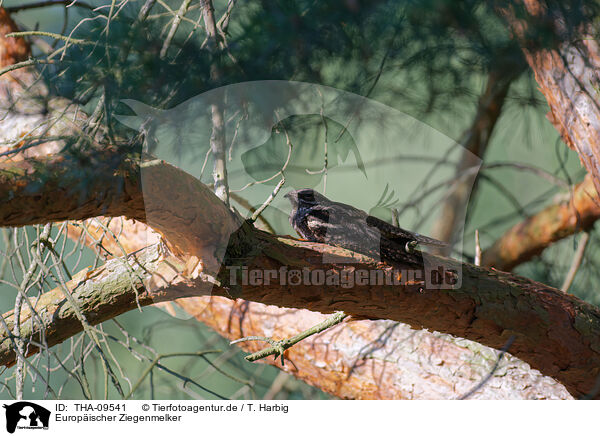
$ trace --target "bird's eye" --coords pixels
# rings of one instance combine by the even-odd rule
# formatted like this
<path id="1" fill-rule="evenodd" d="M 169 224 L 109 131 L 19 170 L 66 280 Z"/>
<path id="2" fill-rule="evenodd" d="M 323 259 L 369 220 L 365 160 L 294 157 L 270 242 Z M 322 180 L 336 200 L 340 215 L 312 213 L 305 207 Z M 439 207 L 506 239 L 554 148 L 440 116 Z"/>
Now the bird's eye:
<path id="1" fill-rule="evenodd" d="M 303 192 L 300 194 L 300 198 L 305 201 L 309 202 L 314 201 L 314 196 L 312 192 Z"/>

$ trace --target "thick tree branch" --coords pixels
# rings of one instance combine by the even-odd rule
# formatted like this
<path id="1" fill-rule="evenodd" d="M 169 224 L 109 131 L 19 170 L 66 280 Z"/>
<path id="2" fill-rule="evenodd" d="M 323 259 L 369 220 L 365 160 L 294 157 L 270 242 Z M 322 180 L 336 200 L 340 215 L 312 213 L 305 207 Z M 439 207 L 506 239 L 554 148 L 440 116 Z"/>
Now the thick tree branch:
<path id="1" fill-rule="evenodd" d="M 103 266 L 93 271 L 83 270 L 74 276 L 67 284 L 72 295 L 89 324 L 94 325 L 115 317 L 136 307 L 136 296 L 139 295 L 139 302 L 143 307 L 156 301 L 144 290 L 143 280 L 148 280 L 161 258 L 159 245 L 130 256 L 128 268 L 124 259 L 113 259 Z M 83 330 L 83 326 L 77 317 L 75 308 L 69 304 L 60 288 L 42 294 L 40 298 L 30 300 L 35 312 L 30 311 L 29 306 L 23 306 L 20 315 L 20 337 L 41 345 L 44 341 L 50 347 L 60 343 Z M 3 314 L 4 320 L 10 331 L 3 330 L 0 335 L 0 361 L 4 365 L 9 366 L 16 362 L 11 332 L 15 323 L 13 311 Z M 31 343 L 27 348 L 28 354 L 33 354 L 40 349 Z M 131 268 L 136 273 L 133 278 L 130 273 Z"/>
<path id="2" fill-rule="evenodd" d="M 213 287 L 213 294 L 287 307 L 304 308 L 324 313 L 341 310 L 354 316 L 402 321 L 416 328 L 427 328 L 474 340 L 500 350 L 512 336 L 516 337 L 509 352 L 562 382 L 575 396 L 587 394 L 594 385 L 600 369 L 600 311 L 587 303 L 542 284 L 497 271 L 480 268 L 448 259 L 437 259 L 449 269 L 463 270 L 461 289 L 444 291 L 426 289 L 421 282 L 399 285 L 358 284 L 352 287 L 337 285 L 323 287 L 302 283 L 296 286 L 282 286 L 278 283 L 258 284 L 231 283 L 232 267 L 247 266 L 249 270 L 278 270 L 285 268 L 300 271 L 333 271 L 340 273 L 362 269 L 368 272 L 390 270 L 390 266 L 340 248 L 272 236 L 245 224 L 233 232 L 223 231 L 237 228 L 240 224 L 225 205 L 206 187 L 187 174 L 157 160 L 149 165 L 142 164 L 142 171 L 151 168 L 148 194 L 144 191 L 147 208 L 144 220 L 162 234 L 174 252 L 197 257 L 204 266 L 220 260 L 224 263 L 216 277 L 222 285 Z M 14 191 L 8 189 L 9 178 L 0 184 L 0 198 L 13 213 L 0 213 L 0 225 L 22 225 L 42 221 L 47 208 L 53 211 L 53 219 L 67 219 L 77 210 L 77 218 L 85 218 L 84 210 L 92 216 L 104 214 L 108 211 L 120 216 L 131 211 L 132 198 L 137 198 L 142 194 L 107 194 L 114 183 L 105 183 L 106 189 L 67 189 L 59 178 L 49 178 L 55 186 L 47 190 L 40 180 L 48 181 L 48 170 L 29 159 L 28 179 L 19 181 L 37 189 L 37 195 L 32 195 L 23 187 Z M 206 294 L 206 276 L 189 274 L 184 265 L 182 288 L 173 294 L 173 298 Z M 38 208 L 38 217 L 14 212 L 16 203 L 26 212 Z M 62 193 L 62 207 L 53 206 L 57 191 Z M 214 254 L 228 242 L 224 257 Z M 63 197 L 68 193 L 77 194 L 77 201 Z M 6 174 L 12 164 L 7 162 L 0 170 Z M 104 207 L 96 198 L 104 198 L 110 207 Z M 129 183 L 127 189 L 134 188 L 140 184 Z M 397 265 L 401 269 L 413 269 L 407 265 Z M 63 183 L 74 184 L 72 178 Z M 118 199 L 124 202 L 119 209 Z M 200 271 L 216 271 L 211 268 Z"/>
<path id="3" fill-rule="evenodd" d="M 595 189 L 600 193 L 600 112 L 598 78 L 597 74 L 600 69 L 600 46 L 592 34 L 586 27 L 586 22 L 582 23 L 577 37 L 564 28 L 569 19 L 563 15 L 565 10 L 553 5 L 551 10 L 541 0 L 523 0 L 525 16 L 519 18 L 513 9 L 505 9 L 501 12 L 506 16 L 517 38 L 520 42 L 527 60 L 535 75 L 536 80 L 550 107 L 548 117 L 567 145 L 578 153 L 583 164 L 592 176 Z M 537 36 L 531 29 L 552 29 L 553 37 L 562 41 L 558 46 L 547 46 L 532 39 Z M 571 11 L 575 15 L 586 11 Z"/>
<path id="4" fill-rule="evenodd" d="M 285 352 L 286 364 L 282 367 L 279 359 L 269 359 L 268 362 L 324 391 L 341 398 L 362 399 L 444 399 L 457 398 L 468 391 L 487 375 L 496 362 L 497 352 L 477 343 L 425 330 L 414 330 L 405 324 L 382 320 L 350 321 L 299 343 Z M 240 300 L 232 300 L 220 297 L 200 297 L 178 300 L 178 304 L 199 320 L 231 340 L 246 336 L 270 336 L 277 339 L 290 337 L 324 320 L 325 315 L 298 309 L 281 308 Z M 495 374 L 494 383 L 488 384 L 470 398 L 476 399 L 566 398 L 564 388 L 548 377 L 544 377 L 521 361 L 508 355 L 500 365 L 502 369 Z M 247 352 L 257 352 L 262 344 L 247 342 L 238 344 Z"/>
<path id="5" fill-rule="evenodd" d="M 524 221 L 517 224 L 504 233 L 491 247 L 484 251 L 482 261 L 483 266 L 491 266 L 505 271 L 509 271 L 516 266 L 531 259 L 539 254 L 552 243 L 581 231 L 589 230 L 600 217 L 600 199 L 595 190 L 592 177 L 588 175 L 585 180 L 574 188 L 568 201 L 552 204 Z"/>
<path id="6" fill-rule="evenodd" d="M 475 342 L 425 330 L 413 330 L 406 324 L 384 320 L 362 320 L 347 323 L 316 336 L 309 337 L 285 352 L 286 365 L 282 367 L 279 359 L 265 361 L 322 390 L 338 397 L 358 399 L 439 399 L 458 398 L 487 377 L 497 362 L 497 351 Z M 200 321 L 231 341 L 246 336 L 291 337 L 326 319 L 326 315 L 301 309 L 281 308 L 243 300 L 208 296 L 178 299 L 174 302 L 155 303 L 171 313 L 171 305 L 176 304 Z M 572 398 L 564 387 L 549 377 L 544 376 L 516 357 L 505 354 L 491 382 L 486 384 L 469 398 L 476 399 L 517 399 Z M 122 247 L 129 253 L 158 242 L 156 233 L 142 223 L 130 220 L 105 218 L 89 220 L 69 229 L 69 237 L 77 241 L 85 225 L 86 244 L 97 251 L 97 242 L 102 242 L 102 250 L 111 253 L 122 253 Z M 249 353 L 256 352 L 259 347 L 253 343 L 240 343 L 239 346 Z M 118 246 L 113 235 L 118 235 Z M 108 227 L 112 233 L 105 234 Z"/>
<path id="7" fill-rule="evenodd" d="M 145 217 L 145 212 L 138 164 L 132 160 L 123 159 L 121 155 L 113 151 L 100 154 L 89 154 L 84 157 L 70 156 L 64 154 L 17 161 L 6 161 L 0 165 L 0 196 L 2 203 L 0 210 L 0 221 L 3 226 L 20 226 L 72 219 L 77 220 L 102 215 L 112 216 L 123 215 L 143 221 Z"/>
<path id="8" fill-rule="evenodd" d="M 467 391 L 495 365 L 496 353 L 481 345 L 460 339 L 453 340 L 424 331 L 416 332 L 403 325 L 387 321 L 359 321 L 349 323 L 298 344 L 286 352 L 287 365 L 282 368 L 331 394 L 346 398 L 453 398 Z M 143 306 L 198 292 L 201 287 L 173 274 L 178 260 L 166 257 L 159 244 L 128 256 L 128 268 L 122 259 L 114 259 L 95 271 L 83 270 L 68 284 L 74 298 L 90 324 L 94 325 L 136 308 L 136 295 Z M 287 337 L 322 320 L 322 315 L 306 311 L 276 307 L 219 297 L 206 297 L 179 299 L 182 307 L 226 337 L 233 339 L 249 334 L 269 334 L 275 337 Z M 73 309 L 58 288 L 31 302 L 37 311 L 24 310 L 21 315 L 20 335 L 39 343 L 43 342 L 40 321 L 44 327 L 44 338 L 48 346 L 54 346 L 83 330 Z M 555 382 L 526 367 L 517 358 L 507 357 L 502 365 L 502 373 L 493 387 L 484 389 L 473 398 L 569 398 L 563 388 Z M 10 337 L 4 331 L 0 338 L 0 362 L 5 365 L 13 365 L 15 358 Z M 3 316 L 10 330 L 14 324 L 14 316 L 9 312 Z M 250 343 L 241 345 L 248 351 L 256 351 L 260 346 Z M 29 345 L 28 354 L 38 352 L 37 345 Z M 135 274 L 135 287 L 131 288 L 131 268 Z M 480 362 L 475 365 L 465 365 L 465 362 Z M 415 383 L 421 387 L 414 392 Z"/>

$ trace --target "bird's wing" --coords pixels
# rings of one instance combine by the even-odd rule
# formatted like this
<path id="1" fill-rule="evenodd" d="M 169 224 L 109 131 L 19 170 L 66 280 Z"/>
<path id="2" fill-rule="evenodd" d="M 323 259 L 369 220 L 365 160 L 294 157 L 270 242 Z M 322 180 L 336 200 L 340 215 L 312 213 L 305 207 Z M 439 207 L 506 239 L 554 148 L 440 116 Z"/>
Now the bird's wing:
<path id="1" fill-rule="evenodd" d="M 444 242 L 415 233 L 407 231 L 403 229 L 390 224 L 373 216 L 368 215 L 366 221 L 369 226 L 377 228 L 380 232 L 381 236 L 391 240 L 398 239 L 411 241 L 415 241 L 424 245 L 443 246 L 448 246 L 448 244 Z"/>
<path id="2" fill-rule="evenodd" d="M 359 210 L 347 205 L 341 205 L 337 203 L 333 203 L 330 205 L 316 205 L 310 208 L 310 212 L 306 217 L 306 225 L 315 238 L 322 242 L 340 246 L 356 250 L 357 248 L 371 244 L 375 241 L 378 243 L 379 239 L 379 231 L 371 228 L 366 224 L 366 218 L 368 215 L 363 211 Z"/>

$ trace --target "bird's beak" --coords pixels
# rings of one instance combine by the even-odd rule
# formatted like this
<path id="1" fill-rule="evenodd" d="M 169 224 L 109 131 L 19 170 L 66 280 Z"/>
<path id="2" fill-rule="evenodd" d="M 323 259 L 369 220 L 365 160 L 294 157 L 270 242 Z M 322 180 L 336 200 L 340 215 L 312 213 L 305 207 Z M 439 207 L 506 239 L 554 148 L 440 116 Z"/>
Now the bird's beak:
<path id="1" fill-rule="evenodd" d="M 285 194 L 284 197 L 285 198 L 290 201 L 290 202 L 292 205 L 293 206 L 297 204 L 298 202 L 297 194 L 292 190 Z"/>

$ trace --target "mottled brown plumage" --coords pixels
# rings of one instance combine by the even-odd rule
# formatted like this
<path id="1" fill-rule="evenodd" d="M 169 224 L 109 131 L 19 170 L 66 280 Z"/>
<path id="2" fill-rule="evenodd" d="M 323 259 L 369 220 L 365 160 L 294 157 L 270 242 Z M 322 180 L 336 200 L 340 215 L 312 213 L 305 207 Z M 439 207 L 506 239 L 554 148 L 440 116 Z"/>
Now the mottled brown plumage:
<path id="1" fill-rule="evenodd" d="M 415 263 L 415 257 L 411 252 L 411 248 L 417 244 L 444 246 L 448 245 L 443 242 L 414 233 L 392 225 L 375 217 L 369 215 L 365 212 L 347 204 L 331 201 L 321 194 L 308 188 L 291 191 L 284 196 L 292 202 L 292 210 L 290 216 L 290 223 L 300 236 L 310 241 L 330 244 L 366 254 L 384 261 Z"/>

